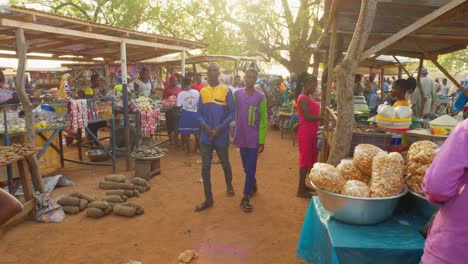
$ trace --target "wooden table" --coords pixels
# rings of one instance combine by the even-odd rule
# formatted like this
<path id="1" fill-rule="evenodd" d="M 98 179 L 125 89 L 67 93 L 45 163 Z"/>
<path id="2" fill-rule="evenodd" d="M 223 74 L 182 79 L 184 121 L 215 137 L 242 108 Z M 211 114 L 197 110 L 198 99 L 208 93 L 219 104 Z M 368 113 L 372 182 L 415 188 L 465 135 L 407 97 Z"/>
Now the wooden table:
<path id="1" fill-rule="evenodd" d="M 447 139 L 448 136 L 428 135 L 415 133 L 408 131 L 400 131 L 391 129 L 372 126 L 360 124 L 355 124 L 355 128 L 359 129 L 368 130 L 373 130 L 377 131 L 386 132 L 397 134 L 406 135 L 406 136 L 415 138 L 423 140 L 429 140 L 433 141 L 435 140 L 439 140 L 443 141 Z"/>
<path id="2" fill-rule="evenodd" d="M 1 226 L 2 229 L 12 224 L 13 224 L 22 219 L 27 215 L 34 216 L 36 204 L 33 193 L 31 176 L 29 172 L 26 172 L 27 163 L 25 157 L 29 155 L 34 155 L 33 151 L 26 153 L 22 156 L 17 156 L 19 157 L 1 163 L 0 167 L 11 165 L 15 163 L 17 164 L 19 173 L 19 177 L 22 185 L 24 195 L 25 203 L 23 203 L 23 210 L 7 222 Z"/>

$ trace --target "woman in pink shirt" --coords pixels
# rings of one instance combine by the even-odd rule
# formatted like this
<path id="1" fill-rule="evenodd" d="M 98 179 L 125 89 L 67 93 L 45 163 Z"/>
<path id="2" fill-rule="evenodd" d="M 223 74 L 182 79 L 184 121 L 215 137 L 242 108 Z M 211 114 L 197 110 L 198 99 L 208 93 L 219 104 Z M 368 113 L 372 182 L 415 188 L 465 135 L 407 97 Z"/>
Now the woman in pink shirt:
<path id="1" fill-rule="evenodd" d="M 468 120 L 465 120 L 456 127 L 437 154 L 430 168 L 426 173 L 423 184 L 423 189 L 427 198 L 430 203 L 435 204 L 442 205 L 434 220 L 429 232 L 425 245 L 422 263 L 427 264 L 455 264 L 468 263 L 468 190 L 464 190 L 468 183 Z"/>

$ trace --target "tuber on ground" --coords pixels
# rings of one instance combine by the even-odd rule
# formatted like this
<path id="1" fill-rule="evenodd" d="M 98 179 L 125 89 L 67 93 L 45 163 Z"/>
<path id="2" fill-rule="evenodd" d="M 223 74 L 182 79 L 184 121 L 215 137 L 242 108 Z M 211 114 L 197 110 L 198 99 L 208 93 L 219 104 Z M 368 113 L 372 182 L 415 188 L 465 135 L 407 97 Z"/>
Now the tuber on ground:
<path id="1" fill-rule="evenodd" d="M 139 177 L 135 177 L 130 180 L 130 183 L 141 186 L 145 186 L 149 185 L 148 181 L 147 181 L 144 179 Z"/>
<path id="2" fill-rule="evenodd" d="M 126 181 L 126 177 L 123 175 L 115 174 L 111 174 L 113 175 L 108 175 L 104 177 L 104 179 L 105 181 L 120 182 L 122 183 Z"/>
<path id="3" fill-rule="evenodd" d="M 96 201 L 89 203 L 87 207 L 90 208 L 100 208 L 98 209 L 105 210 L 107 209 L 111 206 L 105 201 Z"/>
<path id="4" fill-rule="evenodd" d="M 86 211 L 86 215 L 89 217 L 95 218 L 99 218 L 103 216 L 104 216 L 105 212 L 105 211 L 98 208 L 88 208 Z"/>
<path id="5" fill-rule="evenodd" d="M 110 203 L 122 203 L 127 201 L 126 196 L 110 195 L 102 197 L 102 200 L 107 202 Z"/>
<path id="6" fill-rule="evenodd" d="M 123 206 L 132 207 L 136 209 L 136 214 L 139 215 L 144 213 L 144 208 L 140 205 L 135 203 L 129 202 L 124 203 L 120 204 Z"/>
<path id="7" fill-rule="evenodd" d="M 56 202 L 60 205 L 65 206 L 80 206 L 80 199 L 75 197 L 69 196 L 65 196 L 61 198 Z"/>
<path id="8" fill-rule="evenodd" d="M 88 194 L 84 194 L 76 192 L 74 193 L 73 193 L 69 196 L 75 197 L 80 199 L 84 199 L 88 201 L 88 203 L 95 201 L 96 201 L 96 198 L 93 196 Z"/>
<path id="9" fill-rule="evenodd" d="M 118 204 L 113 207 L 113 212 L 115 215 L 128 217 L 132 217 L 136 215 L 136 209 L 132 207 L 120 205 L 121 204 Z"/>
<path id="10" fill-rule="evenodd" d="M 104 189 L 110 190 L 119 189 L 124 189 L 131 190 L 135 189 L 135 186 L 133 184 L 129 183 L 114 182 L 108 181 L 101 181 L 99 184 L 99 188 Z"/>
<path id="11" fill-rule="evenodd" d="M 87 208 L 88 202 L 88 201 L 84 199 L 80 199 L 80 203 L 79 207 L 80 211 L 81 211 Z"/>
<path id="12" fill-rule="evenodd" d="M 74 215 L 79 213 L 80 211 L 78 206 L 62 206 L 63 209 L 66 214 L 69 214 Z"/>

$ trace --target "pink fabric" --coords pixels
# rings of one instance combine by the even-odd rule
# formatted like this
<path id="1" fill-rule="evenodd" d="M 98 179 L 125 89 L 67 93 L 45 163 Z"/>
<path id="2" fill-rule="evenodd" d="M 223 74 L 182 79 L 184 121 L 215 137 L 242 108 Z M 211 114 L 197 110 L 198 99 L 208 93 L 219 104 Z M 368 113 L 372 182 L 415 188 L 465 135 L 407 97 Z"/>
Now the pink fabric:
<path id="1" fill-rule="evenodd" d="M 303 94 L 300 94 L 297 100 L 299 119 L 300 123 L 299 124 L 298 137 L 299 151 L 300 157 L 299 164 L 301 168 L 312 168 L 318 159 L 317 146 L 317 133 L 321 122 L 310 122 L 306 121 L 302 112 L 299 105 L 300 100 L 304 98 L 308 103 L 311 115 L 316 116 L 320 116 L 320 105 L 309 97 Z"/>
<path id="2" fill-rule="evenodd" d="M 468 120 L 465 120 L 456 127 L 438 152 L 424 178 L 423 187 L 426 197 L 430 203 L 442 205 L 434 220 L 425 243 L 424 254 L 422 259 L 425 264 L 440 263 L 467 263 L 468 259 L 468 215 L 467 211 L 468 205 L 468 192 L 466 188 L 468 187 Z"/>

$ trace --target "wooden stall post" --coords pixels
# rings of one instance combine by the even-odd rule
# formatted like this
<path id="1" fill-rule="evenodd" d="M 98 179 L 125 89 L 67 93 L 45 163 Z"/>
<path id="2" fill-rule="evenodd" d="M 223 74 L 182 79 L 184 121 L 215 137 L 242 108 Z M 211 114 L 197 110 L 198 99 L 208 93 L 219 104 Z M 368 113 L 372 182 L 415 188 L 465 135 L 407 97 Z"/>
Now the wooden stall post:
<path id="1" fill-rule="evenodd" d="M 112 87 L 110 78 L 109 73 L 109 66 L 107 62 L 106 62 L 104 66 L 104 74 L 106 82 L 106 87 L 107 89 L 111 89 Z"/>
<path id="2" fill-rule="evenodd" d="M 421 117 L 423 115 L 424 107 L 426 100 L 425 94 L 420 82 L 422 68 L 423 68 L 424 59 L 424 55 L 422 55 L 420 59 L 417 77 L 417 87 L 419 92 L 421 96 L 421 105 L 420 109 L 415 109 L 420 112 L 419 113 L 415 113 L 417 117 Z"/>
<path id="3" fill-rule="evenodd" d="M 195 79 L 195 75 L 197 74 L 196 64 L 192 64 L 193 74 L 194 72 L 194 77 Z"/>
<path id="4" fill-rule="evenodd" d="M 402 77 L 402 67 L 400 66 L 398 66 L 398 79 L 401 79 Z"/>
<path id="5" fill-rule="evenodd" d="M 234 62 L 235 66 L 235 75 L 238 75 L 239 73 L 239 69 L 237 61 Z"/>
<path id="6" fill-rule="evenodd" d="M 128 101 L 129 97 L 127 83 L 127 74 L 126 51 L 126 44 L 124 40 L 122 40 L 121 45 L 121 72 L 122 76 L 123 94 L 124 121 L 124 130 L 126 154 L 126 170 L 129 171 L 131 166 L 130 161 L 130 153 L 131 149 L 130 142 L 130 135 L 129 116 L 129 112 Z"/>
<path id="7" fill-rule="evenodd" d="M 384 73 L 384 68 L 383 65 L 381 70 L 380 77 L 381 75 L 380 82 L 381 96 L 382 104 L 384 100 L 384 84 L 385 80 Z"/>
<path id="8" fill-rule="evenodd" d="M 313 69 L 312 75 L 317 77 L 318 75 L 320 59 L 320 55 L 319 51 L 316 51 L 313 56 L 314 56 Z"/>
<path id="9" fill-rule="evenodd" d="M 410 74 L 404 66 L 399 60 L 396 56 L 392 56 L 397 63 L 398 63 L 399 67 L 399 76 L 401 75 L 400 71 L 402 70 L 400 69 L 404 70 L 408 77 L 408 78 L 412 76 L 412 74 Z M 399 78 L 401 78 L 400 76 Z"/>
<path id="10" fill-rule="evenodd" d="M 17 49 L 18 63 L 16 81 L 16 90 L 20 101 L 23 107 L 25 115 L 25 121 L 27 140 L 28 144 L 35 146 L 35 132 L 34 127 L 33 106 L 25 90 L 25 80 L 24 80 L 26 64 L 27 64 L 27 59 L 26 55 L 28 47 L 25 37 L 23 28 L 16 28 L 16 45 Z M 31 155 L 26 157 L 33 184 L 36 190 L 44 194 L 45 189 L 40 172 L 39 168 L 39 164 L 35 155 Z M 22 187 L 26 189 L 26 186 Z"/>
<path id="11" fill-rule="evenodd" d="M 180 53 L 182 53 L 181 68 L 181 72 L 182 76 L 186 77 L 184 76 L 186 76 L 186 72 L 185 68 L 186 64 L 186 54 L 185 49 Z"/>

